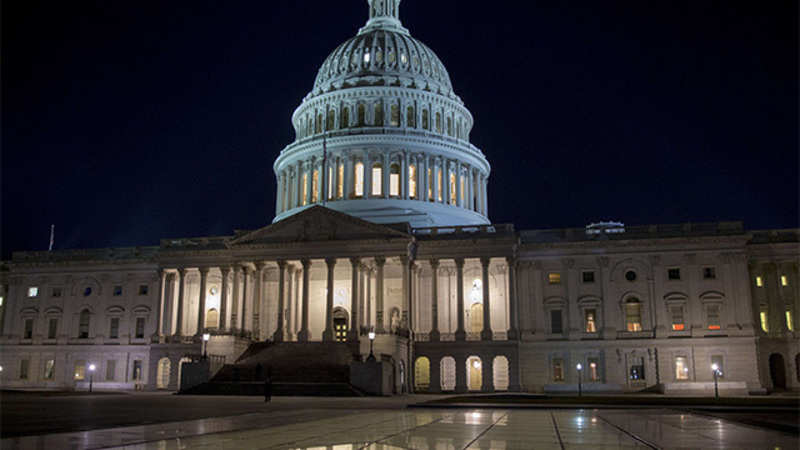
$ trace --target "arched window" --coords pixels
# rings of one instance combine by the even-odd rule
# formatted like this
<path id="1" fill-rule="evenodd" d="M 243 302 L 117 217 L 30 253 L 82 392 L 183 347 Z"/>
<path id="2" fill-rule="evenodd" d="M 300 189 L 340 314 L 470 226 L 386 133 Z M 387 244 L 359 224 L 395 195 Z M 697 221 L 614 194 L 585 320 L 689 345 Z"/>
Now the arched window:
<path id="1" fill-rule="evenodd" d="M 308 172 L 304 172 L 303 174 L 302 181 L 302 194 L 301 205 L 305 206 L 308 202 Z"/>
<path id="2" fill-rule="evenodd" d="M 306 119 L 306 136 L 311 136 L 313 133 L 313 119 L 311 116 L 307 116 Z"/>
<path id="3" fill-rule="evenodd" d="M 372 168 L 372 179 L 371 196 L 382 196 L 382 182 L 383 168 L 381 163 L 375 163 Z"/>
<path id="4" fill-rule="evenodd" d="M 327 177 L 326 181 L 327 185 L 327 191 L 326 195 L 328 200 L 332 200 L 334 197 L 334 165 L 330 164 L 328 167 Z"/>
<path id="5" fill-rule="evenodd" d="M 414 107 L 410 106 L 407 109 L 407 122 L 406 126 L 410 128 L 416 128 L 416 120 Z"/>
<path id="6" fill-rule="evenodd" d="M 171 370 L 171 363 L 168 358 L 164 357 L 158 361 L 157 378 L 157 389 L 167 389 L 169 385 L 170 374 Z"/>
<path id="7" fill-rule="evenodd" d="M 317 203 L 319 200 L 319 170 L 314 168 L 312 175 L 312 203 Z"/>
<path id="8" fill-rule="evenodd" d="M 349 107 L 347 106 L 343 106 L 341 110 L 340 124 L 340 128 L 345 128 L 349 127 Z"/>
<path id="9" fill-rule="evenodd" d="M 629 298 L 625 303 L 624 307 L 625 311 L 626 325 L 627 331 L 632 332 L 642 331 L 642 325 L 641 302 L 636 298 Z"/>
<path id="10" fill-rule="evenodd" d="M 400 195 L 400 166 L 397 164 L 392 164 L 390 167 L 390 196 L 396 197 Z"/>
<path id="11" fill-rule="evenodd" d="M 366 114 L 365 105 L 363 104 L 358 104 L 357 109 L 357 125 L 358 127 L 362 127 L 365 125 L 366 121 Z"/>
<path id="12" fill-rule="evenodd" d="M 207 311 L 206 315 L 205 328 L 217 328 L 219 323 L 219 313 L 217 309 L 212 308 Z"/>
<path id="13" fill-rule="evenodd" d="M 338 167 L 337 188 L 337 192 L 336 194 L 339 199 L 343 198 L 344 175 L 344 165 L 339 163 Z"/>
<path id="14" fill-rule="evenodd" d="M 354 193 L 355 197 L 363 197 L 364 193 L 364 164 L 360 161 L 355 164 L 354 171 Z"/>
<path id="15" fill-rule="evenodd" d="M 348 330 L 348 315 L 346 311 L 340 307 L 336 307 L 333 312 L 333 320 L 334 324 L 335 340 L 338 342 L 346 342 L 347 338 Z"/>
<path id="16" fill-rule="evenodd" d="M 415 371 L 414 384 L 416 389 L 427 390 L 430 386 L 430 359 L 424 356 L 421 356 L 416 359 L 414 367 Z"/>
<path id="17" fill-rule="evenodd" d="M 448 136 L 453 136 L 453 127 L 452 118 L 448 117 L 446 122 L 447 126 L 447 132 Z"/>
<path id="18" fill-rule="evenodd" d="M 509 364 L 508 359 L 504 356 L 496 356 L 493 361 L 493 373 L 494 389 L 497 391 L 507 391 L 509 387 Z"/>
<path id="19" fill-rule="evenodd" d="M 462 206 L 466 206 L 466 178 L 463 174 L 460 178 L 460 203 Z"/>
<path id="20" fill-rule="evenodd" d="M 450 205 L 456 205 L 456 177 L 455 173 L 452 172 L 448 175 L 450 175 L 449 186 L 450 184 Z"/>
<path id="21" fill-rule="evenodd" d="M 442 117 L 440 112 L 436 112 L 435 117 L 435 130 L 436 132 L 441 134 L 442 132 Z"/>
<path id="22" fill-rule="evenodd" d="M 470 356 L 467 360 L 466 365 L 468 390 L 472 391 L 477 391 L 481 390 L 482 384 L 482 360 L 477 356 Z"/>
<path id="23" fill-rule="evenodd" d="M 456 136 L 459 140 L 460 139 L 462 138 L 461 127 L 461 122 L 460 118 L 456 120 Z"/>
<path id="24" fill-rule="evenodd" d="M 434 200 L 433 195 L 433 169 L 429 167 L 427 170 L 427 195 L 428 201 L 432 201 Z"/>
<path id="25" fill-rule="evenodd" d="M 379 127 L 384 125 L 384 116 L 383 103 L 378 101 L 375 105 L 374 114 L 374 125 Z"/>
<path id="26" fill-rule="evenodd" d="M 440 383 L 442 391 L 451 391 L 455 390 L 456 378 L 456 366 L 455 359 L 450 356 L 446 356 L 441 359 L 440 366 Z"/>
<path id="27" fill-rule="evenodd" d="M 392 104 L 390 110 L 390 125 L 394 127 L 399 127 L 400 125 L 400 110 L 398 105 L 396 104 Z"/>
<path id="28" fill-rule="evenodd" d="M 443 200 L 443 174 L 441 168 L 437 168 L 437 187 L 438 197 L 437 201 L 441 203 Z"/>
<path id="29" fill-rule="evenodd" d="M 85 309 L 80 312 L 79 319 L 79 323 L 78 338 L 85 339 L 89 337 L 90 317 L 90 313 L 88 309 Z"/>
<path id="30" fill-rule="evenodd" d="M 430 130 L 429 115 L 429 113 L 427 109 L 423 109 L 422 114 L 422 128 L 425 130 Z"/>
<path id="31" fill-rule="evenodd" d="M 408 166 L 409 188 L 409 197 L 413 199 L 417 198 L 417 177 L 416 166 L 412 164 Z"/>
<path id="32" fill-rule="evenodd" d="M 470 316 L 470 331 L 473 333 L 480 333 L 483 329 L 483 307 L 482 303 L 475 303 L 471 305 L 469 312 Z"/>
<path id="33" fill-rule="evenodd" d="M 327 116 L 326 130 L 329 131 L 334 130 L 335 126 L 335 113 L 332 109 L 328 111 Z"/>
<path id="34" fill-rule="evenodd" d="M 315 126 L 315 133 L 320 133 L 322 132 L 323 120 L 323 116 L 320 112 L 317 116 L 317 120 Z"/>

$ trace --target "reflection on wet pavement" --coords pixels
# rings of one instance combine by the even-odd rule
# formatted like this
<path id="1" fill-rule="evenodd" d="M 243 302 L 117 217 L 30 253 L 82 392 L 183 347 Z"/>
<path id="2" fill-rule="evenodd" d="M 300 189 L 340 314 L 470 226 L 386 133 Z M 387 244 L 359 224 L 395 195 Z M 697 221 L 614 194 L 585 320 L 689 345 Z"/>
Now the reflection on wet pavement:
<path id="1" fill-rule="evenodd" d="M 797 436 L 737 424 L 718 419 L 666 410 L 611 410 L 451 409 L 431 410 L 410 409 L 404 410 L 339 411 L 322 418 L 299 412 L 294 419 L 272 426 L 258 426 L 266 421 L 265 414 L 259 414 L 89 432 L 2 440 L 2 448 L 93 448 L 113 446 L 128 449 L 296 449 L 301 450 L 415 449 L 420 450 L 488 449 L 496 450 L 535 449 L 720 448 L 772 449 L 797 449 L 799 444 Z M 168 437 L 164 430 L 183 429 L 182 437 Z"/>

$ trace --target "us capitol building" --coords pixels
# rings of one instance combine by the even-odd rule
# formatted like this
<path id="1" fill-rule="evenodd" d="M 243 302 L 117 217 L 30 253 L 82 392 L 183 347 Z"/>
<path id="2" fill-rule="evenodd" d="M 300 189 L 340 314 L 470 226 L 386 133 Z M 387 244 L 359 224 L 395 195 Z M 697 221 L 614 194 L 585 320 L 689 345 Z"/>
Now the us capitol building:
<path id="1" fill-rule="evenodd" d="M 245 373 L 255 363 L 273 368 L 277 381 L 323 382 L 327 374 L 341 382 L 342 369 L 370 354 L 386 368 L 384 393 L 494 391 L 575 392 L 579 376 L 585 391 L 610 392 L 650 391 L 705 394 L 713 391 L 711 364 L 719 366 L 723 390 L 747 393 L 800 387 L 798 230 L 747 231 L 737 222 L 634 226 L 605 222 L 572 229 L 522 230 L 489 221 L 488 191 L 491 168 L 483 152 L 469 142 L 474 118 L 453 89 L 447 70 L 433 51 L 413 37 L 399 20 L 399 0 L 369 0 L 369 20 L 356 36 L 339 45 L 321 65 L 312 89 L 291 117 L 297 139 L 282 150 L 274 165 L 277 193 L 274 221 L 263 228 L 220 236 L 161 240 L 160 246 L 16 253 L 0 269 L 0 383 L 3 388 L 85 389 L 92 377 L 95 389 L 179 390 L 181 365 L 206 357 L 212 361 L 210 377 Z"/>

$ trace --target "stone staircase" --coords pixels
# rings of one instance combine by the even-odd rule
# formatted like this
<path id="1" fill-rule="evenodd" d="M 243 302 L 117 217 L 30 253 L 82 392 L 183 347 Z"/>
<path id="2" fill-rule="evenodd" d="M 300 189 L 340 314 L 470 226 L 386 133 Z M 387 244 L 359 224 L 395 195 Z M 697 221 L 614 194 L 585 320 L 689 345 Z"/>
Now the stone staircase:
<path id="1" fill-rule="evenodd" d="M 358 353 L 358 346 L 345 343 L 323 343 L 319 342 L 301 343 L 290 342 L 282 343 L 259 342 L 250 345 L 234 364 L 226 364 L 207 382 L 181 392 L 188 395 L 263 395 L 265 387 L 264 380 L 268 373 L 272 382 L 272 395 L 281 396 L 360 396 L 364 394 L 350 385 L 350 364 Z"/>

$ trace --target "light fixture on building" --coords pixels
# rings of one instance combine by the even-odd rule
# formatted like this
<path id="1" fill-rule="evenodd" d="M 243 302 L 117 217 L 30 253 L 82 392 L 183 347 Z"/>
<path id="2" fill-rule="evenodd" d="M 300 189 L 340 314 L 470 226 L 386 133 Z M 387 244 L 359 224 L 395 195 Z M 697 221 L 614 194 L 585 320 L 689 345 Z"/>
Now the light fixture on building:
<path id="1" fill-rule="evenodd" d="M 373 346 L 376 335 L 376 334 L 373 329 L 368 332 L 368 336 L 370 343 L 370 353 L 367 359 L 367 361 L 373 362 L 376 359 L 373 352 Z"/>
<path id="2" fill-rule="evenodd" d="M 578 397 L 582 396 L 582 371 L 583 367 L 581 363 L 577 363 L 576 367 L 578 374 Z"/>
<path id="3" fill-rule="evenodd" d="M 210 334 L 208 333 L 204 333 L 202 337 L 203 341 L 203 359 L 207 358 L 207 344 L 210 338 Z"/>
<path id="4" fill-rule="evenodd" d="M 476 359 L 477 360 L 473 360 L 473 364 L 472 364 L 475 369 L 478 370 L 481 368 L 481 363 L 480 361 Z"/>
<path id="5" fill-rule="evenodd" d="M 89 391 L 90 393 L 92 392 L 93 384 L 93 374 L 96 368 L 97 367 L 93 364 L 90 364 L 88 368 L 90 377 Z"/>
<path id="6" fill-rule="evenodd" d="M 714 363 L 711 366 L 714 382 L 715 399 L 719 400 L 718 381 L 718 377 L 723 374 L 719 368 L 718 364 Z"/>

